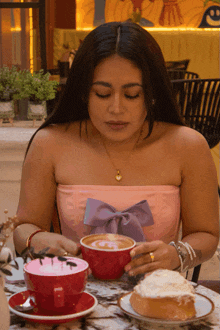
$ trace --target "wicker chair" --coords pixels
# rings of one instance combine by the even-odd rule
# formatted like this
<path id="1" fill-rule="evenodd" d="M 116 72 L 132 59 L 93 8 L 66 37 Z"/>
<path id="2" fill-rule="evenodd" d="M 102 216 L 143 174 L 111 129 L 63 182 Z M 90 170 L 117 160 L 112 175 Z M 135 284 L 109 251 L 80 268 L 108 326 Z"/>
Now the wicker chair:
<path id="1" fill-rule="evenodd" d="M 188 67 L 190 60 L 188 59 L 184 60 L 176 61 L 167 61 L 165 62 L 167 69 L 171 69 L 184 70 L 186 71 Z"/>
<path id="2" fill-rule="evenodd" d="M 176 69 L 167 69 L 168 74 L 170 79 L 172 80 L 187 79 L 194 79 L 199 78 L 199 75 L 196 73 L 188 71 Z"/>
<path id="3" fill-rule="evenodd" d="M 187 125 L 192 128 L 200 132 L 206 139 L 209 145 L 210 149 L 216 146 L 220 141 L 220 79 L 185 79 L 183 80 L 173 80 L 172 83 L 175 95 L 178 103 L 180 107 L 181 114 L 184 118 Z M 201 265 L 199 265 L 194 268 L 194 271 L 192 277 L 192 281 L 197 283 L 199 276 Z M 218 188 L 219 196 L 220 194 L 220 189 Z"/>
<path id="4" fill-rule="evenodd" d="M 220 79 L 185 79 L 183 80 L 172 80 L 173 89 L 178 103 L 180 107 L 181 114 L 184 118 L 187 125 L 192 128 L 200 132 L 206 139 L 211 150 L 214 147 L 219 143 L 220 139 Z"/>

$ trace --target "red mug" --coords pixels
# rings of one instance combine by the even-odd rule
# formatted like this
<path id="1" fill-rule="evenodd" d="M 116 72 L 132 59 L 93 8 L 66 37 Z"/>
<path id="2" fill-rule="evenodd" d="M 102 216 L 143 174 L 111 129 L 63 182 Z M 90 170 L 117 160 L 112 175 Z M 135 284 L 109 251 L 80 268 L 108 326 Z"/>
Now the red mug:
<path id="1" fill-rule="evenodd" d="M 26 285 L 30 295 L 35 297 L 36 307 L 42 311 L 46 311 L 47 315 L 62 314 L 67 314 L 71 312 L 79 301 L 85 289 L 89 272 L 89 264 L 84 260 L 73 257 L 65 257 L 68 261 L 59 261 L 57 257 L 52 258 L 46 257 L 42 260 L 42 266 L 39 259 L 32 260 L 24 266 L 24 277 Z M 70 261 L 74 265 L 69 265 Z"/>
<path id="2" fill-rule="evenodd" d="M 115 234 L 92 234 L 82 238 L 80 241 L 83 259 L 87 261 L 94 277 L 104 280 L 112 280 L 120 278 L 124 272 L 124 267 L 131 261 L 130 252 L 135 246 L 136 242 L 131 238 L 126 236 Z"/>

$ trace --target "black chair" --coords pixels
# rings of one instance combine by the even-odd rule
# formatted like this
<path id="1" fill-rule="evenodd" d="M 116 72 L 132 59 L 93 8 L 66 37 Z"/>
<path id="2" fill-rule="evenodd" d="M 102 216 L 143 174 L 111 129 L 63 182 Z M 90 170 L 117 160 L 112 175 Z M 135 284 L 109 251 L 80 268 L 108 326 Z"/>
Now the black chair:
<path id="1" fill-rule="evenodd" d="M 188 59 L 184 60 L 176 61 L 166 61 L 165 64 L 167 69 L 171 69 L 184 70 L 186 71 L 188 67 L 190 60 Z"/>
<path id="2" fill-rule="evenodd" d="M 48 69 L 47 72 L 48 72 L 52 75 L 59 75 L 60 73 L 59 68 L 54 68 L 52 69 Z"/>
<path id="3" fill-rule="evenodd" d="M 191 281 L 197 283 L 198 281 L 200 271 L 201 267 L 201 264 L 200 264 L 195 267 L 194 268 Z M 188 273 L 187 271 L 186 278 L 188 278 Z"/>
<path id="4" fill-rule="evenodd" d="M 170 80 L 174 80 L 187 79 L 194 79 L 199 78 L 199 75 L 196 73 L 188 71 L 176 69 L 169 69 L 167 70 Z"/>
<path id="5" fill-rule="evenodd" d="M 199 75 L 197 73 L 189 71 L 185 71 L 185 75 L 184 79 L 198 79 L 199 77 Z"/>
<path id="6" fill-rule="evenodd" d="M 181 114 L 184 118 L 187 125 L 192 128 L 200 132 L 206 139 L 209 145 L 210 149 L 216 146 L 220 141 L 220 79 L 186 79 L 182 80 L 173 80 L 172 83 L 176 99 L 180 107 Z M 194 269 L 192 277 L 192 281 L 197 283 L 199 276 L 201 265 L 197 265 Z M 220 188 L 218 187 L 219 196 L 220 194 Z"/>
<path id="7" fill-rule="evenodd" d="M 190 127 L 200 132 L 206 139 L 209 145 L 210 149 L 214 148 L 218 144 L 220 140 L 220 79 L 186 79 L 182 80 L 171 80 L 174 90 L 175 96 L 180 107 L 181 116 L 185 119 L 185 123 Z"/>
<path id="8" fill-rule="evenodd" d="M 67 78 L 69 74 L 70 69 L 69 66 L 69 62 L 65 61 L 67 62 L 58 61 L 59 74 L 61 78 Z"/>

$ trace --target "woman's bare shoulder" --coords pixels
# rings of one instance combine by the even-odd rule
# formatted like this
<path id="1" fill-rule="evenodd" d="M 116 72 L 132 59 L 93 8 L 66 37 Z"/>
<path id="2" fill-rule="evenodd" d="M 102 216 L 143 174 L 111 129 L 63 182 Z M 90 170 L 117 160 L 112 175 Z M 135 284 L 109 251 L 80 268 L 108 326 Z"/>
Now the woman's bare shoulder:
<path id="1" fill-rule="evenodd" d="M 188 169 L 192 173 L 198 172 L 198 168 L 211 173 L 215 176 L 215 167 L 212 155 L 207 141 L 203 135 L 197 131 L 193 129 L 186 126 L 174 125 L 169 125 L 166 133 L 166 137 L 169 147 L 170 154 L 174 155 L 179 161 L 183 173 L 189 172 Z"/>
<path id="2" fill-rule="evenodd" d="M 195 147 L 209 149 L 208 143 L 207 142 L 203 135 L 194 129 L 190 128 L 190 127 L 178 125 L 167 123 L 163 123 L 162 126 L 164 129 L 164 133 L 163 135 L 166 140 L 166 138 L 174 142 L 179 145 L 180 148 L 194 149 Z"/>
<path id="3" fill-rule="evenodd" d="M 45 146 L 45 145 L 50 146 L 54 144 L 54 143 L 59 145 L 62 143 L 68 143 L 68 139 L 71 138 L 71 142 L 79 136 L 79 124 L 78 122 L 74 122 L 75 123 L 54 124 L 48 126 L 39 130 L 34 137 L 33 142 L 34 144 L 41 145 L 41 144 Z"/>

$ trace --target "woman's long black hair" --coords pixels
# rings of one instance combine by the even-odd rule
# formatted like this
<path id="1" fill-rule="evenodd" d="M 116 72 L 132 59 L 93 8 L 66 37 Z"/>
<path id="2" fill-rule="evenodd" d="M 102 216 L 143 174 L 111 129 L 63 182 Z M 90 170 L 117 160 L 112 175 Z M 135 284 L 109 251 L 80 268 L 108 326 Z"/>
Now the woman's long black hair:
<path id="1" fill-rule="evenodd" d="M 165 63 L 160 47 L 152 36 L 145 30 L 137 24 L 130 22 L 113 22 L 103 24 L 96 28 L 87 35 L 76 53 L 66 84 L 64 92 L 57 105 L 51 114 L 39 128 L 32 137 L 28 145 L 26 153 L 37 131 L 52 124 L 65 123 L 70 123 L 76 121 L 82 121 L 89 118 L 88 109 L 88 98 L 93 79 L 94 70 L 99 63 L 112 55 L 116 54 L 133 62 L 142 72 L 143 87 L 147 112 L 146 118 L 149 122 L 149 133 L 147 137 L 151 134 L 154 121 L 161 121 L 180 125 L 184 125 L 179 113 L 177 104 L 173 95 L 172 86 L 166 70 Z"/>

